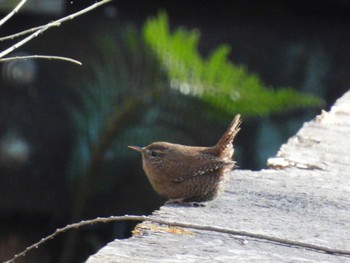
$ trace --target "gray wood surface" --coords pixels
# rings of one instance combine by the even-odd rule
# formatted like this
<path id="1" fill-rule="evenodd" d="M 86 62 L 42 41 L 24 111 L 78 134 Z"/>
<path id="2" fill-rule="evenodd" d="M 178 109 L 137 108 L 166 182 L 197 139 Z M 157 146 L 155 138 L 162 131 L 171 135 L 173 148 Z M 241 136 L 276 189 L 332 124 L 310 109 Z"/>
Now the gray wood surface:
<path id="1" fill-rule="evenodd" d="M 244 170 L 233 170 L 225 192 L 214 201 L 206 203 L 205 207 L 187 207 L 172 205 L 164 206 L 154 212 L 153 217 L 170 221 L 239 230 L 338 249 L 350 250 L 350 91 L 338 100 L 329 112 L 323 112 L 313 120 L 304 124 L 300 131 L 282 146 L 276 157 L 268 160 L 271 169 L 255 172 Z M 145 222 L 138 226 L 137 234 L 127 240 L 114 240 L 88 259 L 88 263 L 107 262 L 256 262 L 350 262 L 350 256 L 329 254 L 320 251 L 287 245 L 260 239 L 221 233 L 213 231 L 171 227 Z"/>

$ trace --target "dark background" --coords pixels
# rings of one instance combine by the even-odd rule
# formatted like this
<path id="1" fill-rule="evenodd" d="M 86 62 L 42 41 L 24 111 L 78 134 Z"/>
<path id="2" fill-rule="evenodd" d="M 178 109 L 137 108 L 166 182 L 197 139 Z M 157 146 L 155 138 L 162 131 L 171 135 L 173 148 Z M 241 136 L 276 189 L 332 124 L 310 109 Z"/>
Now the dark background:
<path id="1" fill-rule="evenodd" d="M 140 27 L 148 17 L 163 9 L 167 12 L 172 27 L 198 28 L 201 32 L 200 51 L 204 56 L 221 43 L 228 43 L 232 48 L 231 61 L 245 66 L 251 72 L 258 74 L 269 87 L 290 86 L 298 90 L 318 95 L 326 101 L 326 110 L 349 88 L 350 52 L 349 46 L 350 32 L 350 3 L 346 1 L 241 1 L 117 1 L 51 30 L 19 49 L 30 54 L 51 54 L 72 57 L 84 62 L 82 67 L 59 61 L 36 60 L 29 68 L 35 72 L 35 79 L 25 84 L 20 84 L 3 74 L 0 82 L 0 260 L 6 260 L 25 247 L 70 222 L 73 197 L 77 189 L 72 189 L 66 179 L 73 139 L 73 126 L 65 108 L 66 102 L 75 100 L 69 85 L 75 81 L 75 76 L 83 77 L 89 74 L 87 53 L 93 49 L 90 37 L 104 28 L 112 28 L 116 31 L 127 22 Z M 275 155 L 279 147 L 301 127 L 302 123 L 314 117 L 322 109 L 310 109 L 266 117 L 244 120 L 243 128 L 238 138 L 238 163 L 241 169 L 260 169 L 265 167 L 267 158 Z M 96 196 L 89 200 L 83 219 L 99 216 L 130 214 L 149 214 L 165 201 L 154 193 L 143 174 L 139 156 L 125 161 L 125 175 L 114 190 L 103 195 Z M 69 258 L 69 262 L 78 262 L 84 259 L 113 238 L 124 238 L 129 236 L 133 225 L 124 223 L 87 227 L 79 231 L 79 241 L 74 248 L 75 254 Z M 25 257 L 23 262 L 59 262 L 68 236 L 63 235 Z M 50 15 L 26 13 L 20 13 L 2 28 L 2 36 L 11 33 L 47 22 L 56 18 Z M 88 5 L 88 0 L 82 6 L 79 1 L 67 1 L 64 16 Z M 4 150 L 9 143 L 16 143 L 20 153 L 14 157 Z M 215 138 L 222 132 L 222 127 L 218 127 Z M 0 44 L 2 49 L 8 46 L 7 42 Z"/>

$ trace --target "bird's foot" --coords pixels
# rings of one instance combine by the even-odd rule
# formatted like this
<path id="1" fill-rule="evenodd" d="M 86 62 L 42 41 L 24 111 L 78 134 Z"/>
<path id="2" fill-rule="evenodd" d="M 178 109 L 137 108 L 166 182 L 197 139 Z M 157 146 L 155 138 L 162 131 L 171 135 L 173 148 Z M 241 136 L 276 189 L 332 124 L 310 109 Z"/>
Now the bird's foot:
<path id="1" fill-rule="evenodd" d="M 166 200 L 165 205 L 176 205 L 190 207 L 204 207 L 205 205 L 201 203 L 197 202 L 187 202 L 182 200 L 184 199 L 171 199 L 167 201 Z"/>

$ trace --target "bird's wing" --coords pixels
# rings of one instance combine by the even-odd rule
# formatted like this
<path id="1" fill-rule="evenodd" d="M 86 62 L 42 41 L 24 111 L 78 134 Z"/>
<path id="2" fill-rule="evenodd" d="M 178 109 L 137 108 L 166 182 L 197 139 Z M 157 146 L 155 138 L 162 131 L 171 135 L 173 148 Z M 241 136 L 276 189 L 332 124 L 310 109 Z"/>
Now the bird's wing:
<path id="1" fill-rule="evenodd" d="M 214 172 L 226 167 L 233 167 L 235 163 L 234 161 L 213 161 L 208 164 L 205 166 L 199 168 L 201 169 L 198 169 L 192 172 L 190 172 L 190 176 L 178 176 L 173 178 L 172 181 L 175 183 L 180 183 L 184 181 L 194 177 L 206 175 Z"/>

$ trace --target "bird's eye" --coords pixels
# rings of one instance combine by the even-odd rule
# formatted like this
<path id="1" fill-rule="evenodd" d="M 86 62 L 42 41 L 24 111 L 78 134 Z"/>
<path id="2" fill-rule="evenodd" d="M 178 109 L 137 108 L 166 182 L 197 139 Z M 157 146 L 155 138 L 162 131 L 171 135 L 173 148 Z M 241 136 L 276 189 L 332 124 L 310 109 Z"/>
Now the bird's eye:
<path id="1" fill-rule="evenodd" d="M 152 157 L 156 157 L 157 156 L 157 152 L 153 151 L 151 151 L 150 154 Z"/>

